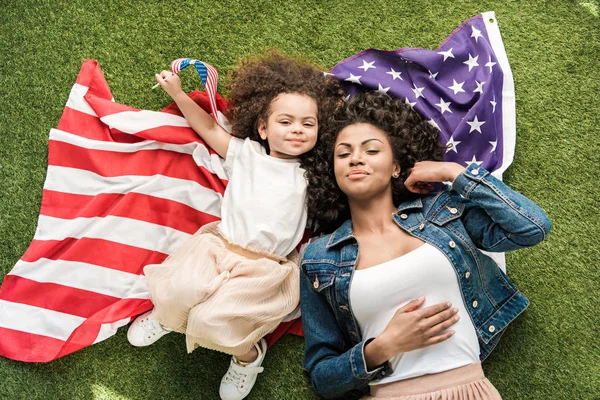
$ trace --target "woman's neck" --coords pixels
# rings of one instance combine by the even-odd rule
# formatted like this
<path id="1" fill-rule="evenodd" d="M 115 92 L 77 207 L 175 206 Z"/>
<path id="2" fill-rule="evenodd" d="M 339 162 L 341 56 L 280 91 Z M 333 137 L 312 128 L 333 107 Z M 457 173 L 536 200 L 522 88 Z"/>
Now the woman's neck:
<path id="1" fill-rule="evenodd" d="M 366 201 L 349 200 L 349 206 L 354 234 L 359 236 L 362 234 L 383 232 L 389 229 L 390 225 L 396 225 L 390 216 L 397 211 L 394 205 L 390 194 L 376 199 L 370 199 Z"/>

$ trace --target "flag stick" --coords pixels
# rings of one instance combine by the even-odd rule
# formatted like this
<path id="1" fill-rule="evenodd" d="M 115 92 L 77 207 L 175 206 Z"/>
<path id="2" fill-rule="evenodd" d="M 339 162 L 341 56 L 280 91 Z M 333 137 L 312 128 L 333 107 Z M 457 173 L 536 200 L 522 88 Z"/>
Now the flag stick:
<path id="1" fill-rule="evenodd" d="M 152 88 L 153 89 L 155 89 L 160 86 L 160 83 L 157 82 Z M 165 80 L 165 81 L 169 79 L 171 77 L 175 75 L 177 75 L 173 73 L 173 74 L 163 79 Z"/>

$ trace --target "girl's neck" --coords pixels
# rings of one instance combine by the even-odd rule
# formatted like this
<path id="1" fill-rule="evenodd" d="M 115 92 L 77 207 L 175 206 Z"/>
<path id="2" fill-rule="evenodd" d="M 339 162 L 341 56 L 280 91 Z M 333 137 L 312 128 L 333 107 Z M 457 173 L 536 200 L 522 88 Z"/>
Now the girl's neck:
<path id="1" fill-rule="evenodd" d="M 391 193 L 377 198 L 364 201 L 355 200 L 353 201 L 349 200 L 349 207 L 352 221 L 353 231 L 355 235 L 378 233 L 388 230 L 391 225 L 395 227 L 395 223 L 391 217 L 397 210 L 393 203 Z"/>

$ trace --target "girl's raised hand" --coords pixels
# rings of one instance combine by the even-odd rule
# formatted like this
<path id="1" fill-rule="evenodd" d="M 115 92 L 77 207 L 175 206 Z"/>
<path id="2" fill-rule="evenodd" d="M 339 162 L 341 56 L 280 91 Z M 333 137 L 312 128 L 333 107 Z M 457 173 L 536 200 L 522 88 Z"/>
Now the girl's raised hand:
<path id="1" fill-rule="evenodd" d="M 163 70 L 160 74 L 155 75 L 157 81 L 164 90 L 174 99 L 177 94 L 183 93 L 181 87 L 181 83 L 180 79 L 177 74 L 174 74 L 170 71 Z"/>
<path id="2" fill-rule="evenodd" d="M 405 187 L 410 191 L 415 193 L 424 194 L 429 192 L 434 189 L 429 183 L 437 182 L 454 181 L 458 175 L 467 169 L 456 163 L 452 162 L 423 161 L 415 163 L 414 167 L 409 170 L 410 173 L 404 183 Z"/>

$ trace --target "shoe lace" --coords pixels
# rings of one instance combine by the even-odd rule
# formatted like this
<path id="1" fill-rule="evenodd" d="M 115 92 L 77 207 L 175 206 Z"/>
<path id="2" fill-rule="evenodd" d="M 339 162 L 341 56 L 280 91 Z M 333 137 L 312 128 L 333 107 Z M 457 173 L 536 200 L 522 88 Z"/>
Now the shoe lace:
<path id="1" fill-rule="evenodd" d="M 233 362 L 227 372 L 225 376 L 225 381 L 230 382 L 238 388 L 243 388 L 246 381 L 247 376 L 250 374 L 256 374 L 260 373 L 265 369 L 262 367 L 258 367 L 242 366 L 234 362 Z"/>
<path id="2" fill-rule="evenodd" d="M 158 332 L 164 331 L 168 330 L 161 325 L 161 324 L 154 320 L 148 317 L 147 317 L 140 320 L 140 324 L 142 328 L 143 328 L 147 338 L 149 339 L 153 336 Z"/>

